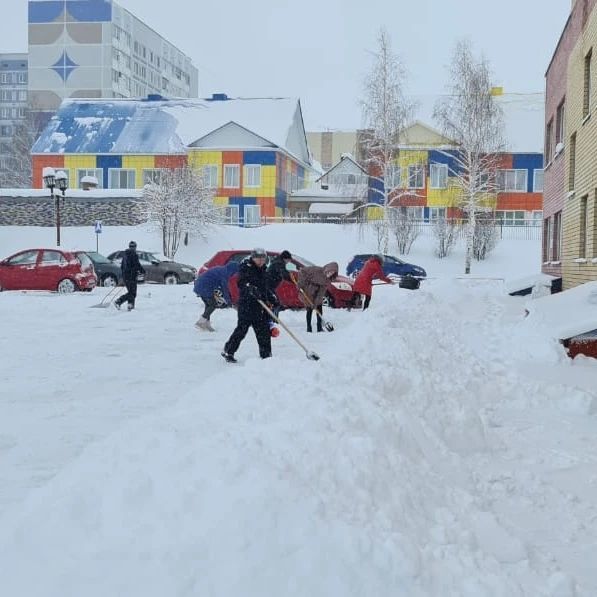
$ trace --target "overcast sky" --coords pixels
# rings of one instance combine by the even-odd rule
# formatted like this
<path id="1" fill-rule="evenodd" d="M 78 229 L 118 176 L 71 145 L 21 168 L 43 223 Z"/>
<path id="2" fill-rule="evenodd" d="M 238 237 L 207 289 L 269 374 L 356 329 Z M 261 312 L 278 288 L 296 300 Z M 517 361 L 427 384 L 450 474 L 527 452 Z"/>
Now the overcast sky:
<path id="1" fill-rule="evenodd" d="M 418 117 L 428 121 L 434 96 L 444 91 L 450 53 L 456 39 L 466 37 L 490 60 L 496 83 L 509 92 L 531 92 L 544 90 L 544 73 L 570 10 L 570 0 L 502 0 L 495 2 L 480 0 L 297 0 L 118 0 L 121 4 L 191 56 L 199 70 L 200 97 L 221 91 L 233 96 L 300 96 L 307 130 L 343 129 L 357 128 L 361 123 L 359 101 L 363 77 L 371 63 L 370 51 L 375 49 L 377 32 L 382 25 L 388 29 L 396 51 L 405 63 L 410 73 L 408 89 L 422 104 Z M 3 17 L 0 21 L 0 51 L 27 51 L 27 0 L 2 0 Z"/>

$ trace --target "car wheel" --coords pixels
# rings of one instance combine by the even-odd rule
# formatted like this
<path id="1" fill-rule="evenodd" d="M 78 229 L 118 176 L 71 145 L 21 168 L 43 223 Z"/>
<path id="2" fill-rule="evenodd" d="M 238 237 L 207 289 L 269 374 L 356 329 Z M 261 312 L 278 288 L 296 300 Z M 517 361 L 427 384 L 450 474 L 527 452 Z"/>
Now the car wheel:
<path id="1" fill-rule="evenodd" d="M 175 285 L 179 283 L 179 276 L 175 273 L 167 273 L 164 277 L 164 283 L 167 285 Z"/>
<path id="2" fill-rule="evenodd" d="M 332 295 L 328 293 L 327 292 L 323 300 L 323 306 L 329 308 L 334 308 L 334 299 Z"/>
<path id="3" fill-rule="evenodd" d="M 60 281 L 57 286 L 57 291 L 62 294 L 69 294 L 75 292 L 77 288 L 76 284 L 70 279 L 67 278 Z"/>
<path id="4" fill-rule="evenodd" d="M 118 281 L 116 277 L 110 274 L 106 274 L 102 279 L 102 286 L 107 287 L 113 287 L 118 285 Z"/>

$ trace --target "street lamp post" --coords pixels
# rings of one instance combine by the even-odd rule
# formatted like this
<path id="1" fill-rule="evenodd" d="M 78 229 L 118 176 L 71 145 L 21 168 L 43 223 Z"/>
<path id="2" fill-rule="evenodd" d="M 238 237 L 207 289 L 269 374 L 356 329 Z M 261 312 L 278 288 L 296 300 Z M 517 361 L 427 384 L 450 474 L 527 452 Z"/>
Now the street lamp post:
<path id="1" fill-rule="evenodd" d="M 56 217 L 56 242 L 57 246 L 60 246 L 60 234 L 61 220 L 60 215 L 61 199 L 60 195 L 53 192 L 56 187 L 62 192 L 62 205 L 64 204 L 65 192 L 68 187 L 68 181 L 67 176 L 64 171 L 55 172 L 53 168 L 49 167 L 43 168 L 43 177 L 46 187 L 50 189 L 51 199 L 55 203 Z"/>

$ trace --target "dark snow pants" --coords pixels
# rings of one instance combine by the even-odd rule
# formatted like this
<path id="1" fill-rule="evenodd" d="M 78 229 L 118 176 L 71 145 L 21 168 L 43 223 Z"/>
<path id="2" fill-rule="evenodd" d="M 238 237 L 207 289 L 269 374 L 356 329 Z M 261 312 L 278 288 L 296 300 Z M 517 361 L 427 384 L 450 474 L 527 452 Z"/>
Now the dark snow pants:
<path id="1" fill-rule="evenodd" d="M 363 310 L 365 310 L 369 307 L 371 299 L 371 295 L 365 295 L 364 305 L 363 306 Z"/>
<path id="2" fill-rule="evenodd" d="M 137 281 L 125 280 L 125 284 L 127 291 L 127 293 L 121 296 L 116 302 L 120 305 L 127 301 L 133 308 L 135 306 L 135 302 L 137 294 Z"/>
<path id="3" fill-rule="evenodd" d="M 306 310 L 307 332 L 312 332 L 312 316 L 314 309 L 312 308 L 307 308 Z M 323 331 L 322 323 L 322 319 L 321 315 L 323 310 L 321 305 L 316 309 L 318 309 L 319 313 L 317 313 L 317 331 L 319 332 Z"/>
<path id="4" fill-rule="evenodd" d="M 223 349 L 228 354 L 234 355 L 248 332 L 249 328 L 252 326 L 258 343 L 260 358 L 266 358 L 271 357 L 271 335 L 268 318 L 261 317 L 258 319 L 248 320 L 239 318 L 237 325 L 230 338 Z"/>
<path id="5" fill-rule="evenodd" d="M 204 319 L 209 320 L 214 311 L 217 309 L 217 304 L 213 295 L 207 297 L 201 296 L 202 301 L 204 302 L 205 306 L 204 312 L 202 316 Z"/>

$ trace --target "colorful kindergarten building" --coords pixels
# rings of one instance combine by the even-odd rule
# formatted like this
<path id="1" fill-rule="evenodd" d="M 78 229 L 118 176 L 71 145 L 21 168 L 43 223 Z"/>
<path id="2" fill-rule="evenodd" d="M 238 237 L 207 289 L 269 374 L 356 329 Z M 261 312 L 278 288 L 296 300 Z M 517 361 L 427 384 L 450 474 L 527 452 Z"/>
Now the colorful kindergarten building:
<path id="1" fill-rule="evenodd" d="M 407 129 L 401 143 L 392 173 L 391 189 L 395 189 L 391 196 L 393 207 L 406 207 L 416 219 L 427 220 L 442 216 L 450 218 L 463 215 L 458 206 L 458 187 L 456 181 L 460 169 L 456 158 L 458 150 L 451 141 L 425 124 L 418 122 Z M 488 198 L 487 207 L 495 210 L 496 218 L 506 225 L 541 224 L 543 195 L 543 152 L 513 152 L 500 154 L 497 173 L 498 193 Z M 381 203 L 384 183 L 371 171 L 369 203 Z M 368 209 L 370 217 L 377 217 L 379 210 L 372 207 Z"/>
<path id="2" fill-rule="evenodd" d="M 216 205 L 221 206 L 230 221 L 248 224 L 258 223 L 262 217 L 284 216 L 289 193 L 305 186 L 313 174 L 299 100 L 283 98 L 232 99 L 223 94 L 217 94 L 208 99 L 188 99 L 166 100 L 158 96 L 149 96 L 147 100 L 65 100 L 32 149 L 33 188 L 43 188 L 42 170 L 47 165 L 67 172 L 71 188 L 80 188 L 83 176 L 96 176 L 100 187 L 114 189 L 139 189 L 149 182 L 158 180 L 162 169 L 188 164 L 199 169 L 214 190 Z"/>

